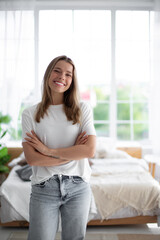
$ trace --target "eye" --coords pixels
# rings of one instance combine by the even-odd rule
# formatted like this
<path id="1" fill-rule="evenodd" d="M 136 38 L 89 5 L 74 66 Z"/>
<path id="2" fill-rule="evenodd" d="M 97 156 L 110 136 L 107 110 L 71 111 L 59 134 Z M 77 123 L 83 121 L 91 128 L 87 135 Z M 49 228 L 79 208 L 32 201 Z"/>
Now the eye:
<path id="1" fill-rule="evenodd" d="M 57 73 L 61 72 L 60 71 L 56 69 L 52 70 Z"/>
<path id="2" fill-rule="evenodd" d="M 72 75 L 70 74 L 66 74 L 67 77 L 72 77 Z"/>

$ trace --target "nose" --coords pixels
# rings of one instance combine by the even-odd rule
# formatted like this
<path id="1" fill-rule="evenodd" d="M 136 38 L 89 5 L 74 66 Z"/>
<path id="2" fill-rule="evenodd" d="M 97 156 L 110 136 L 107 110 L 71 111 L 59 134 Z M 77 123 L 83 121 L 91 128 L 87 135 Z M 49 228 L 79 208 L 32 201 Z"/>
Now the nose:
<path id="1" fill-rule="evenodd" d="M 62 73 L 59 75 L 59 79 L 65 79 L 65 75 L 66 74 Z"/>

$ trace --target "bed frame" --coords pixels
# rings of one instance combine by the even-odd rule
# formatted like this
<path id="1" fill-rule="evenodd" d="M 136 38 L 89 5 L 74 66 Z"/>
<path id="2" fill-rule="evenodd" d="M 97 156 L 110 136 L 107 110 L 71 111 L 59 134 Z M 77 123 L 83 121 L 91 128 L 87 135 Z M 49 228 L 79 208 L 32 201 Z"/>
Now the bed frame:
<path id="1" fill-rule="evenodd" d="M 100 220 L 91 220 L 88 224 L 88 226 L 98 226 L 117 225 L 123 225 L 138 224 L 157 223 L 157 216 L 136 216 L 138 217 L 122 218 L 118 219 Z M 117 149 L 122 150 L 126 152 L 130 155 L 137 158 L 141 158 L 142 156 L 142 151 L 140 147 L 122 147 Z M 30 224 L 26 221 L 12 221 L 14 222 L 2 223 L 0 221 L 0 226 L 11 227 L 28 227 L 29 225 Z M 8 151 L 11 156 L 11 160 L 17 157 L 22 153 L 23 149 L 19 147 L 20 148 L 8 148 Z"/>

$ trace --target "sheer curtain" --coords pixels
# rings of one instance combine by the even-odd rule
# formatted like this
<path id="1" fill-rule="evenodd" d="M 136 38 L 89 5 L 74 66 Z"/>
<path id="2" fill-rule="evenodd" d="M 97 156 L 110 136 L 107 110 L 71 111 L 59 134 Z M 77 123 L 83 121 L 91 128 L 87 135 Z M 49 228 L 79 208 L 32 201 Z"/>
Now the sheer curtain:
<path id="1" fill-rule="evenodd" d="M 151 101 L 151 137 L 153 149 L 153 153 L 158 156 L 160 156 L 160 2 L 159 0 L 155 0 L 154 18 L 153 21 L 153 34 L 152 63 L 152 82 Z"/>
<path id="2" fill-rule="evenodd" d="M 155 0 L 153 24 L 153 31 L 152 35 L 153 39 L 151 39 L 152 43 L 152 55 L 151 59 L 152 63 L 152 77 L 151 98 L 151 102 L 150 100 L 151 106 L 150 105 L 151 113 L 151 117 L 150 122 L 151 126 L 150 127 L 151 131 L 151 135 L 152 149 L 154 155 L 154 159 L 157 161 L 158 159 L 158 163 L 156 166 L 155 178 L 159 181 L 160 179 L 160 130 L 160 2 L 159 0 Z"/>
<path id="3" fill-rule="evenodd" d="M 33 89 L 34 81 L 33 82 L 34 76 L 34 30 L 33 11 L 10 10 L 11 6 L 10 5 L 8 11 L 8 5 L 2 7 L 0 2 L 0 20 L 1 24 L 0 39 L 0 69 L 1 67 L 0 76 L 0 111 L 4 114 L 9 114 L 12 118 L 12 128 L 17 129 L 17 123 L 19 116 L 19 112 L 22 99 L 26 98 L 31 90 Z M 31 83 L 30 85 L 26 84 L 29 80 Z"/>

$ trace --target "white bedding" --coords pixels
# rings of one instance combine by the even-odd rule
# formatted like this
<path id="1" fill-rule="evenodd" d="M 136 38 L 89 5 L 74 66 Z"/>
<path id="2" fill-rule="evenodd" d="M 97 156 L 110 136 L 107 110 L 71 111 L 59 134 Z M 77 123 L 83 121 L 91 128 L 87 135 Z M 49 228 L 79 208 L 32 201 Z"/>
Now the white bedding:
<path id="1" fill-rule="evenodd" d="M 31 190 L 31 182 L 25 182 L 19 178 L 19 177 L 15 171 L 20 168 L 22 168 L 18 165 L 16 165 L 11 171 L 8 177 L 4 183 L 2 185 L 0 189 L 0 195 L 4 197 L 7 201 L 21 216 L 28 221 L 29 219 L 29 202 Z"/>
<path id="2" fill-rule="evenodd" d="M 159 214 L 160 196 L 160 188 L 158 182 L 154 180 L 148 172 L 148 166 L 145 161 L 133 158 L 126 159 L 93 159 L 91 185 L 94 197 L 91 204 L 89 220 L 94 218 L 95 219 L 105 219 L 118 218 L 131 217 L 139 215 L 151 215 Z M 0 194 L 3 200 L 2 202 L 1 221 L 5 222 L 13 220 L 25 220 L 29 221 L 29 201 L 31 189 L 31 183 L 22 181 L 15 171 L 21 166 L 15 166 L 11 171 L 6 181 L 2 184 Z M 135 196 L 134 194 L 138 193 L 139 198 L 140 204 L 143 203 L 144 195 L 140 194 L 145 188 L 145 192 L 151 197 L 147 199 L 153 199 L 152 197 L 153 195 L 155 199 L 152 209 L 139 209 L 134 205 L 129 203 L 127 197 L 122 201 L 120 193 L 122 193 L 124 199 L 124 193 L 126 190 L 129 191 L 129 196 Z M 7 217 L 5 213 L 13 214 Z M 9 211 L 9 208 L 12 208 L 12 211 Z M 4 208 L 8 208 L 7 212 Z M 127 205 L 126 203 L 125 199 L 127 199 Z M 15 211 L 15 217 L 13 215 Z M 124 191 L 119 191 L 121 189 Z M 17 219 L 19 214 L 19 219 Z M 133 198 L 131 197 L 131 201 Z"/>
<path id="3" fill-rule="evenodd" d="M 148 215 L 149 212 L 153 212 L 157 211 L 160 207 L 160 188 L 159 184 L 151 175 L 148 171 L 148 166 L 143 159 L 138 159 L 129 157 L 131 158 L 125 159 L 95 159 L 91 162 L 93 162 L 91 182 L 91 185 L 96 204 L 99 211 L 102 219 L 108 219 L 119 210 L 127 207 L 131 207 L 138 215 Z"/>

